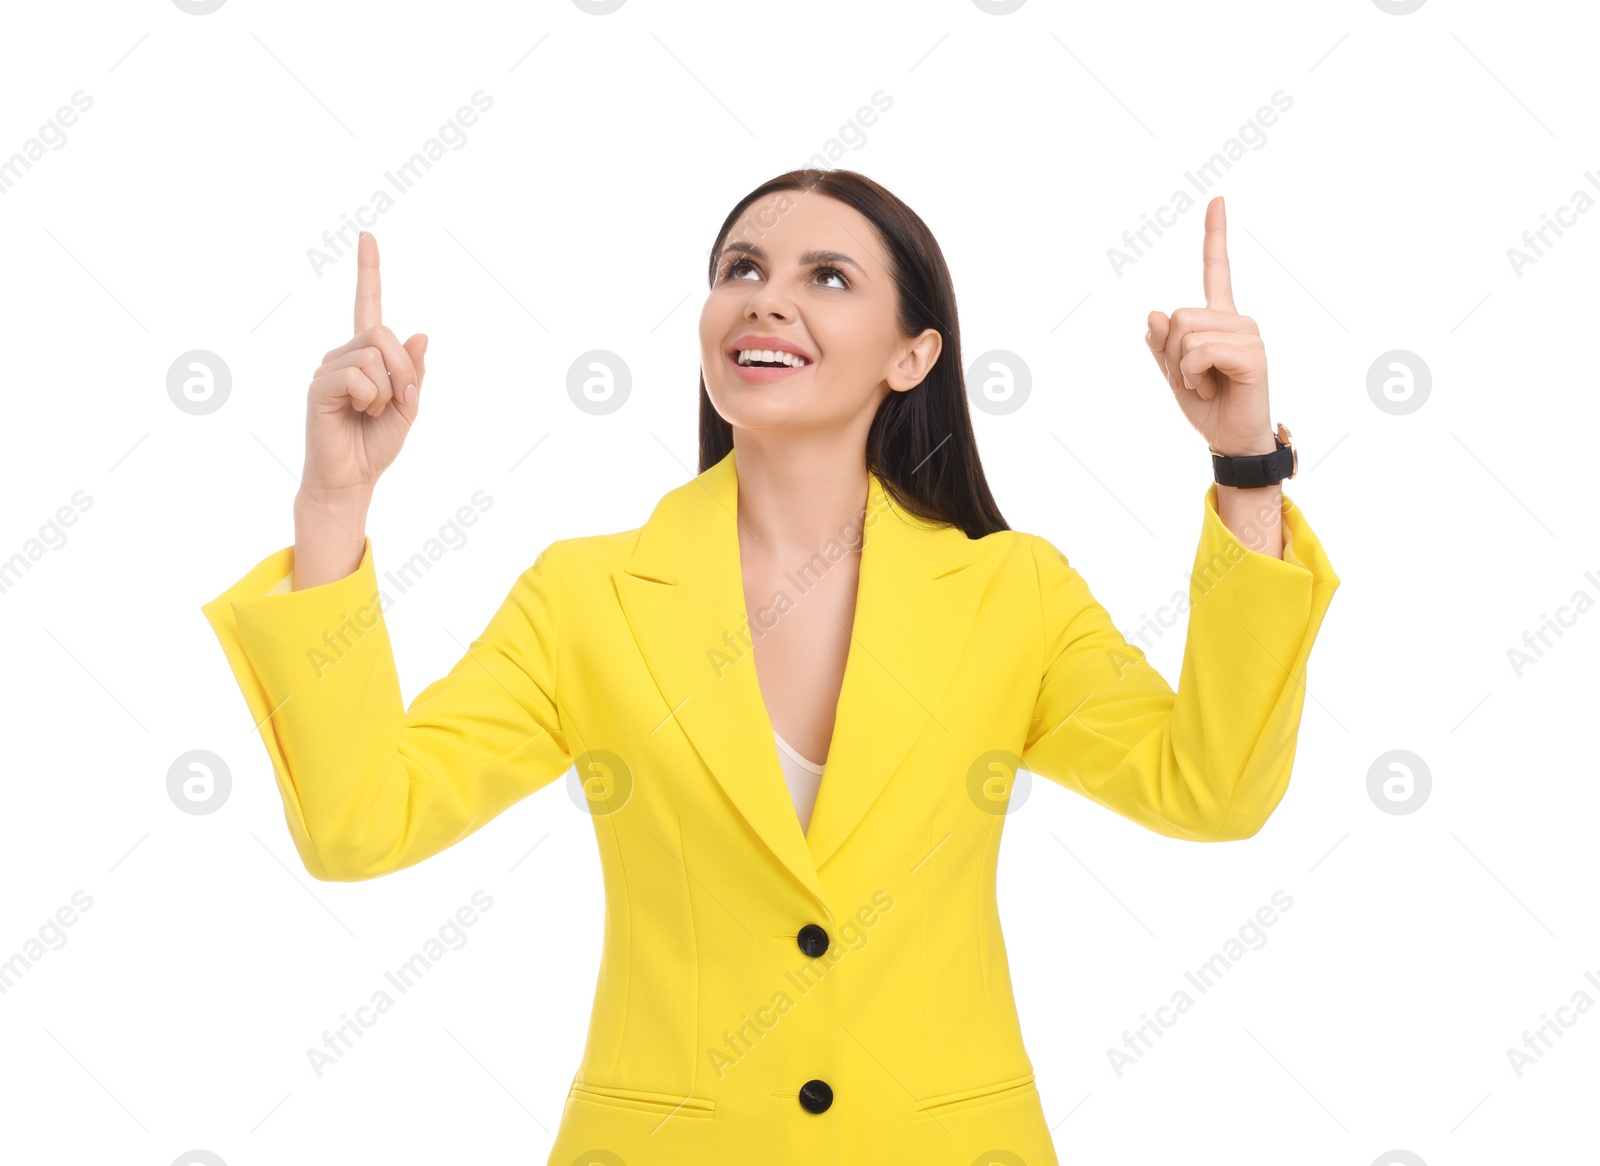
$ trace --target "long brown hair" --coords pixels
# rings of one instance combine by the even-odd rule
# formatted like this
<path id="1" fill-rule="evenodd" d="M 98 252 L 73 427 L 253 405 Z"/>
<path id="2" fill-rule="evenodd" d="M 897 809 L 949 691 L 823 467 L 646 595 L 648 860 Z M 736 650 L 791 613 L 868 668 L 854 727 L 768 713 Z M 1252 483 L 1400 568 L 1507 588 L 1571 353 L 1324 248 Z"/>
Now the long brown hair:
<path id="1" fill-rule="evenodd" d="M 953 282 L 938 243 L 925 223 L 909 206 L 872 179 L 851 170 L 796 169 L 780 175 L 751 190 L 728 214 L 710 251 L 707 286 L 715 284 L 719 253 L 730 232 L 751 204 L 775 192 L 792 190 L 827 195 L 855 208 L 872 223 L 889 257 L 889 269 L 898 291 L 898 326 L 905 337 L 914 337 L 932 326 L 942 337 L 941 354 L 922 382 L 913 390 L 889 393 L 869 426 L 866 461 L 899 507 L 924 519 L 961 528 L 971 539 L 1009 528 L 989 491 L 975 442 L 966 393 Z M 708 395 L 702 370 L 699 386 L 699 461 L 702 474 L 733 450 L 732 426 L 716 412 Z"/>

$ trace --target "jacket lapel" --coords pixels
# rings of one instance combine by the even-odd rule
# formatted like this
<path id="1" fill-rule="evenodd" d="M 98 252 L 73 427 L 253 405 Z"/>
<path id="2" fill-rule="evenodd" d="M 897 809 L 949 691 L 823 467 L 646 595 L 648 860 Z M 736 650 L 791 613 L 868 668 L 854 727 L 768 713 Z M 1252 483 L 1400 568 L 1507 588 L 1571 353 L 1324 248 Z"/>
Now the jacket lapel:
<path id="1" fill-rule="evenodd" d="M 713 467 L 663 496 L 642 530 L 627 566 L 612 574 L 620 604 L 646 665 L 673 715 L 727 797 L 769 850 L 819 901 L 827 903 L 818 871 L 855 829 L 924 728 L 941 723 L 933 713 L 951 682 L 995 560 L 958 529 L 926 523 L 900 510 L 871 473 L 855 618 L 830 749 L 808 833 L 802 831 L 785 783 L 753 659 L 739 555 L 735 455 L 731 452 Z"/>

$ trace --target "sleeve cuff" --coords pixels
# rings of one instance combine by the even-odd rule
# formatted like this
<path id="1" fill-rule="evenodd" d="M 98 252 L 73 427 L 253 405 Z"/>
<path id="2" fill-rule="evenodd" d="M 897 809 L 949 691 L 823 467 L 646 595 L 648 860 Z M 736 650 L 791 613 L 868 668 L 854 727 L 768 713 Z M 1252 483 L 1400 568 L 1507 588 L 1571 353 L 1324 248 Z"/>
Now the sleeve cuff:
<path id="1" fill-rule="evenodd" d="M 280 709 L 291 693 L 317 679 L 353 647 L 353 638 L 365 637 L 384 641 L 369 650 L 379 660 L 387 646 L 370 540 L 367 536 L 358 568 L 343 578 L 293 591 L 294 546 L 273 551 L 201 608 L 222 649 L 272 761 L 292 837 L 307 869 L 319 878 L 331 877 L 312 840 L 305 804 L 295 782 L 282 732 Z M 394 692 L 391 702 L 399 700 L 391 663 L 381 681 L 367 674 L 366 681 Z"/>
<path id="2" fill-rule="evenodd" d="M 1305 698 L 1305 673 L 1309 653 L 1340 580 L 1305 515 L 1286 493 L 1282 495 L 1279 516 L 1284 530 L 1282 559 L 1246 548 L 1219 516 L 1215 482 L 1206 493 L 1204 523 L 1191 577 L 1189 638 L 1180 681 L 1174 735 L 1194 749 L 1195 771 L 1235 775 L 1214 839 L 1247 837 L 1259 829 L 1278 803 L 1288 782 Z M 1258 521 L 1271 524 L 1271 510 Z"/>
<path id="3" fill-rule="evenodd" d="M 1213 481 L 1205 493 L 1203 527 L 1196 567 L 1220 558 L 1232 563 L 1248 563 L 1252 571 L 1268 579 L 1279 578 L 1284 582 L 1297 581 L 1302 585 L 1308 580 L 1314 585 L 1326 584 L 1336 587 L 1340 582 L 1319 539 L 1302 512 L 1286 492 L 1282 493 L 1279 514 L 1283 532 L 1283 551 L 1280 559 L 1246 547 L 1219 516 L 1217 484 Z M 1270 526 L 1270 511 L 1259 520 Z"/>

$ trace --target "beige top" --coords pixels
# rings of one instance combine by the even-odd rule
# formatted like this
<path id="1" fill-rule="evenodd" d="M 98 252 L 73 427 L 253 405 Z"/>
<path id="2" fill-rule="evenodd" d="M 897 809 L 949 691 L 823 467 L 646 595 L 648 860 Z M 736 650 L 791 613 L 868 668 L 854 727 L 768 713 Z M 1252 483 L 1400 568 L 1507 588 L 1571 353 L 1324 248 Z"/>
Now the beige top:
<path id="1" fill-rule="evenodd" d="M 824 765 L 819 765 L 803 757 L 779 735 L 774 730 L 774 736 L 783 773 L 803 831 L 807 831 L 824 769 Z"/>

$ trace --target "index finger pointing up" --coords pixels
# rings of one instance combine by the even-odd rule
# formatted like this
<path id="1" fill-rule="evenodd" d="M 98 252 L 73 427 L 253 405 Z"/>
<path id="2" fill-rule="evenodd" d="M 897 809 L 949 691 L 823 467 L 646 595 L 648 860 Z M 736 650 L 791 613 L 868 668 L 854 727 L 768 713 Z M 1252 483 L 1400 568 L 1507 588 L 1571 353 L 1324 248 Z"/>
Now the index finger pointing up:
<path id="1" fill-rule="evenodd" d="M 381 324 L 381 298 L 378 250 L 374 235 L 362 231 L 358 238 L 358 265 L 354 317 L 354 326 L 357 333 Z"/>
<path id="2" fill-rule="evenodd" d="M 1203 282 L 1207 308 L 1230 312 L 1236 311 L 1232 295 L 1230 269 L 1226 246 L 1226 214 L 1222 196 L 1218 196 L 1208 205 L 1205 223 L 1203 250 Z"/>

